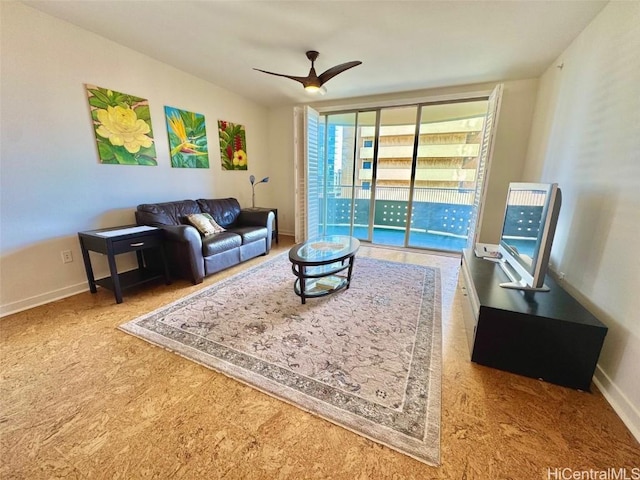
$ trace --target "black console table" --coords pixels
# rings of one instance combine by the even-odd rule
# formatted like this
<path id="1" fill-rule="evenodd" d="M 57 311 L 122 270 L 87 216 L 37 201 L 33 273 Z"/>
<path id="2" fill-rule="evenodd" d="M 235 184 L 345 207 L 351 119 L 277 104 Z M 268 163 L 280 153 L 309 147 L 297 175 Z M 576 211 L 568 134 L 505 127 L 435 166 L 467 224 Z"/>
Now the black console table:
<path id="1" fill-rule="evenodd" d="M 117 303 L 123 303 L 122 290 L 131 287 L 159 278 L 164 278 L 166 285 L 171 283 L 163 246 L 163 231 L 157 227 L 129 225 L 120 227 L 109 228 L 80 232 L 78 234 L 86 272 L 91 293 L 97 293 L 96 284 L 113 291 Z M 100 279 L 95 279 L 90 257 L 89 251 L 97 252 L 107 256 L 111 276 Z M 135 251 L 137 257 L 138 269 L 118 274 L 115 258 L 116 255 Z M 159 250 L 163 264 L 163 271 L 159 272 L 147 270 L 142 251 L 150 248 L 155 248 Z"/>
<path id="2" fill-rule="evenodd" d="M 488 260 L 477 258 L 471 249 L 463 250 L 462 269 L 463 295 L 467 296 L 463 304 L 464 318 L 472 362 L 573 388 L 588 391 L 608 328 L 547 275 L 546 283 L 550 288 L 550 292 L 525 293 L 521 291 L 502 288 L 499 284 L 509 280 L 499 265 Z"/>

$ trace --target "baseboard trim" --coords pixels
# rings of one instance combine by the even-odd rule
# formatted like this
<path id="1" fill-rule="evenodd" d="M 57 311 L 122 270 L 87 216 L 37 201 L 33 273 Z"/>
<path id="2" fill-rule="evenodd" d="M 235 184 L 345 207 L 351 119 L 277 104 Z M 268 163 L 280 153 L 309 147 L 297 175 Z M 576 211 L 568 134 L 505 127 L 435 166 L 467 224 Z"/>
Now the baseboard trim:
<path id="1" fill-rule="evenodd" d="M 55 301 L 84 292 L 89 290 L 86 280 L 85 282 L 80 283 L 49 292 L 38 295 L 4 305 L 0 305 L 0 318 L 29 309 Z"/>
<path id="2" fill-rule="evenodd" d="M 602 393 L 605 398 L 627 427 L 638 442 L 640 442 L 640 411 L 632 404 L 628 398 L 598 364 L 593 379 L 595 384 Z"/>

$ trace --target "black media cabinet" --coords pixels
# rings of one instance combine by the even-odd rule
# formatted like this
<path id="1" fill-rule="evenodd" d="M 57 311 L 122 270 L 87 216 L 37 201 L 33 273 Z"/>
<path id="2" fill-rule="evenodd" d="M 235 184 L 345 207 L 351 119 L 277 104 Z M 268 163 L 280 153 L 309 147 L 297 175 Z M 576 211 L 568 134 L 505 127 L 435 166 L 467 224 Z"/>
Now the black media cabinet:
<path id="1" fill-rule="evenodd" d="M 463 301 L 464 321 L 473 362 L 579 390 L 590 391 L 590 385 L 605 337 L 608 329 L 548 275 L 545 282 L 550 288 L 550 292 L 526 293 L 522 291 L 503 288 L 498 285 L 509 280 L 498 264 L 476 257 L 471 249 L 463 250 L 462 263 L 462 289 L 467 301 Z"/>

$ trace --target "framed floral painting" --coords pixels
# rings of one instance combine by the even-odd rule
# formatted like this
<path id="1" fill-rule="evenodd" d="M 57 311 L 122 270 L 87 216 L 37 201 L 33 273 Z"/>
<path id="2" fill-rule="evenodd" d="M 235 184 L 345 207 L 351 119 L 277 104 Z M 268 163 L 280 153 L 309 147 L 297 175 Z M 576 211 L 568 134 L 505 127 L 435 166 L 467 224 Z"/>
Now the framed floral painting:
<path id="1" fill-rule="evenodd" d="M 171 161 L 171 166 L 177 168 L 209 168 L 209 163 L 208 148 L 204 115 L 179 109 L 173 107 L 165 106 L 165 115 L 167 127 Z"/>
<path id="2" fill-rule="evenodd" d="M 131 95 L 87 84 L 86 86 L 100 163 L 107 164 L 142 165 L 157 166 L 157 159 L 152 129 L 148 100 Z"/>
<path id="3" fill-rule="evenodd" d="M 222 170 L 248 170 L 247 164 L 246 141 L 245 130 L 244 126 L 225 121 L 219 120 L 218 125 L 220 144 Z"/>

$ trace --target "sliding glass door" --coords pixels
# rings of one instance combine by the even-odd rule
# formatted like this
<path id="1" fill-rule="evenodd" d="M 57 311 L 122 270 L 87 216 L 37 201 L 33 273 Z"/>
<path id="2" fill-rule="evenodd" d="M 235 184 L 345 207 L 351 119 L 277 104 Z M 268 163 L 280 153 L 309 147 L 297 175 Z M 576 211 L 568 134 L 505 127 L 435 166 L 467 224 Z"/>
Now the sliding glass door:
<path id="1" fill-rule="evenodd" d="M 415 166 L 415 174 L 412 179 L 412 191 L 411 200 L 412 222 L 411 227 L 407 232 L 407 245 L 449 251 L 460 251 L 466 246 L 474 206 L 475 184 L 478 173 L 478 158 L 480 151 L 481 134 L 483 130 L 487 108 L 487 100 L 478 101 L 424 105 L 420 106 L 419 136 Z"/>
<path id="2" fill-rule="evenodd" d="M 372 240 L 375 244 L 398 246 L 405 246 L 406 233 L 411 227 L 410 193 L 412 180 L 412 167 L 414 160 L 415 143 L 418 106 L 401 107 L 380 109 L 380 126 L 375 140 L 378 144 L 377 155 L 370 159 L 375 168 L 375 179 L 373 188 L 375 197 L 373 221 L 373 231 Z"/>
<path id="3" fill-rule="evenodd" d="M 372 208 L 372 198 L 371 177 L 372 159 L 361 161 L 362 149 L 374 149 L 369 133 L 375 131 L 377 114 L 373 112 L 354 112 L 321 116 L 320 132 L 325 138 L 322 150 L 325 174 L 325 189 L 322 197 L 323 225 L 326 234 L 340 234 L 351 235 L 366 241 L 371 241 L 370 217 Z M 369 135 L 365 139 L 362 135 Z"/>
<path id="4" fill-rule="evenodd" d="M 317 157 L 315 168 L 307 165 L 308 183 L 313 192 L 307 191 L 308 210 L 317 217 L 318 227 L 311 230 L 321 235 L 334 234 L 353 235 L 361 240 L 375 244 L 459 252 L 472 237 L 481 201 L 483 175 L 490 152 L 491 121 L 487 123 L 489 102 L 487 97 L 468 100 L 429 103 L 343 112 L 326 112 L 319 115 L 315 132 Z"/>
<path id="5" fill-rule="evenodd" d="M 320 117 L 323 121 L 320 128 L 325 138 L 323 146 L 323 157 L 325 161 L 325 189 L 323 193 L 323 222 L 327 234 L 353 234 L 355 200 L 354 191 L 354 140 L 356 132 L 357 112 Z"/>

